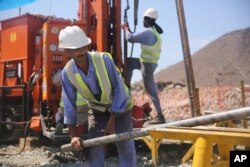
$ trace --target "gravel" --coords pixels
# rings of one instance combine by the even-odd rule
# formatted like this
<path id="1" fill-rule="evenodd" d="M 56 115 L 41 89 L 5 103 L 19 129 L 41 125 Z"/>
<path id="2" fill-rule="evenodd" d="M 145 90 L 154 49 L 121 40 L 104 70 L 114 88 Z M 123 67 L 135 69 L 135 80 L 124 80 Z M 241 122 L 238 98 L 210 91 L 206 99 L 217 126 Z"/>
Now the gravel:
<path id="1" fill-rule="evenodd" d="M 47 167 L 77 167 L 81 166 L 88 167 L 90 163 L 81 161 L 82 158 L 78 159 L 77 157 L 84 157 L 78 152 L 74 152 L 60 153 L 60 144 L 52 142 L 51 143 L 45 142 L 41 141 L 42 144 L 37 144 L 31 147 L 26 147 L 24 151 L 19 154 L 15 154 L 21 151 L 18 142 L 14 143 L 0 144 L 0 167 L 34 167 L 38 166 Z M 169 143 L 165 143 L 160 145 L 159 152 L 159 167 L 191 167 L 191 161 L 185 164 L 181 164 L 181 159 L 188 150 L 190 146 L 189 144 Z M 137 164 L 138 167 L 151 167 L 152 165 L 151 154 L 150 150 L 142 140 L 136 140 Z M 110 144 L 108 147 L 108 153 L 105 163 L 105 167 L 119 167 L 118 162 L 117 153 L 114 145 Z"/>

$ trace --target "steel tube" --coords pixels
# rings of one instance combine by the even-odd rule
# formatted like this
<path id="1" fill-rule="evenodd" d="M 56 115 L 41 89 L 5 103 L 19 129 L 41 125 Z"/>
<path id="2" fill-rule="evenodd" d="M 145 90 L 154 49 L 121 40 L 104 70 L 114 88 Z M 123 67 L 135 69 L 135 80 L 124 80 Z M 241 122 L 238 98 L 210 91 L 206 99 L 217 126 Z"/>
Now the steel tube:
<path id="1" fill-rule="evenodd" d="M 141 137 L 149 135 L 149 130 L 152 130 L 158 128 L 164 128 L 176 126 L 183 127 L 190 127 L 208 124 L 224 121 L 242 118 L 245 117 L 250 116 L 250 107 L 246 107 L 244 108 L 236 109 L 222 112 L 213 114 L 200 116 L 198 117 L 175 121 L 173 122 L 151 126 L 146 128 L 143 128 L 129 132 L 104 136 L 96 138 L 83 141 L 84 148 L 85 147 L 89 147 L 101 144 L 105 144 L 133 138 Z M 61 151 L 70 151 L 73 149 L 70 144 L 66 144 L 61 146 Z"/>
<path id="2" fill-rule="evenodd" d="M 192 117 L 198 116 L 198 112 L 199 110 L 197 104 L 198 106 L 198 101 L 195 89 L 196 89 L 194 75 L 193 70 L 192 61 L 189 44 L 188 35 L 186 24 L 185 14 L 184 9 L 183 0 L 176 0 L 177 15 L 178 17 L 180 33 L 182 46 L 184 60 L 184 64 L 186 77 L 188 89 L 190 104 Z"/>

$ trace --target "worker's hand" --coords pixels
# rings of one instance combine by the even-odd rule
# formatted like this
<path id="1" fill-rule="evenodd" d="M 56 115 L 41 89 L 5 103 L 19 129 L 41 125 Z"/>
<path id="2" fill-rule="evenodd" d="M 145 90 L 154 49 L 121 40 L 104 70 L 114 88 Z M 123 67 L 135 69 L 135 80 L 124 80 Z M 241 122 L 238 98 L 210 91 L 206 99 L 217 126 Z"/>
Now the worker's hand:
<path id="1" fill-rule="evenodd" d="M 126 32 L 127 30 L 130 31 L 129 24 L 127 23 L 125 23 L 121 25 L 121 28 L 125 30 Z"/>
<path id="2" fill-rule="evenodd" d="M 115 132 L 115 117 L 114 113 L 111 113 L 109 120 L 104 131 L 104 135 L 108 135 L 116 133 Z"/>
<path id="3" fill-rule="evenodd" d="M 109 121 L 106 126 L 105 130 L 104 131 L 104 135 L 108 135 L 116 133 L 115 132 L 115 122 L 113 121 L 114 122 L 110 121 Z"/>
<path id="4" fill-rule="evenodd" d="M 83 144 L 82 141 L 80 137 L 72 137 L 71 140 L 71 146 L 77 151 L 83 150 L 84 146 L 83 148 Z"/>

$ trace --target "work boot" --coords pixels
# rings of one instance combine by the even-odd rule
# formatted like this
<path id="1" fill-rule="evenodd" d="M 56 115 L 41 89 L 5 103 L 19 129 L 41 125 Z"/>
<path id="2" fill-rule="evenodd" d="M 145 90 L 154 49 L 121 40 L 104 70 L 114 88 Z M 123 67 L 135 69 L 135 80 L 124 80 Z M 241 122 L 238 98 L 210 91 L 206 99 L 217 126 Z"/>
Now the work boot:
<path id="1" fill-rule="evenodd" d="M 165 119 L 163 115 L 157 115 L 156 117 L 151 120 L 150 120 L 146 122 L 145 121 L 145 125 L 156 124 L 161 124 L 165 123 Z"/>
<path id="2" fill-rule="evenodd" d="M 63 129 L 64 125 L 62 123 L 58 122 L 56 125 L 55 130 L 55 134 L 63 134 Z"/>

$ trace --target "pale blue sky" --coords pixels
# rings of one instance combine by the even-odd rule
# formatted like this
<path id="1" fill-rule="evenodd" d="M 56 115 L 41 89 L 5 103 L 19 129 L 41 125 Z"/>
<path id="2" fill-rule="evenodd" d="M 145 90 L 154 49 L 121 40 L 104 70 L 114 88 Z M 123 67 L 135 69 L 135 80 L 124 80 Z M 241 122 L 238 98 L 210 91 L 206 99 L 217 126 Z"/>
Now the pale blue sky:
<path id="1" fill-rule="evenodd" d="M 210 42 L 227 33 L 236 30 L 250 27 L 250 0 L 183 0 L 188 34 L 191 54 L 197 51 Z M 175 0 L 139 0 L 138 22 L 137 31 L 143 29 L 142 25 L 143 13 L 147 8 L 152 7 L 158 10 L 159 14 L 159 18 L 157 22 L 165 32 L 162 36 L 163 40 L 163 47 L 161 56 L 157 70 L 158 71 L 183 60 L 183 55 L 181 45 L 178 21 L 177 16 Z M 22 14 L 27 12 L 35 14 L 54 15 L 58 17 L 73 19 L 77 17 L 77 12 L 78 0 L 39 0 L 36 2 L 22 6 Z M 19 12 L 19 8 L 11 9 L 10 10 L 0 11 L 0 20 L 6 19 L 11 17 L 18 16 Z M 133 23 L 133 0 L 129 0 L 130 6 L 130 10 L 128 11 L 128 15 L 131 28 L 132 30 L 134 28 Z M 133 57 L 139 57 L 140 49 L 139 45 L 137 43 L 134 48 L 134 53 Z M 134 73 L 133 82 L 142 79 L 138 70 Z M 123 0 L 122 13 L 127 1 Z"/>

